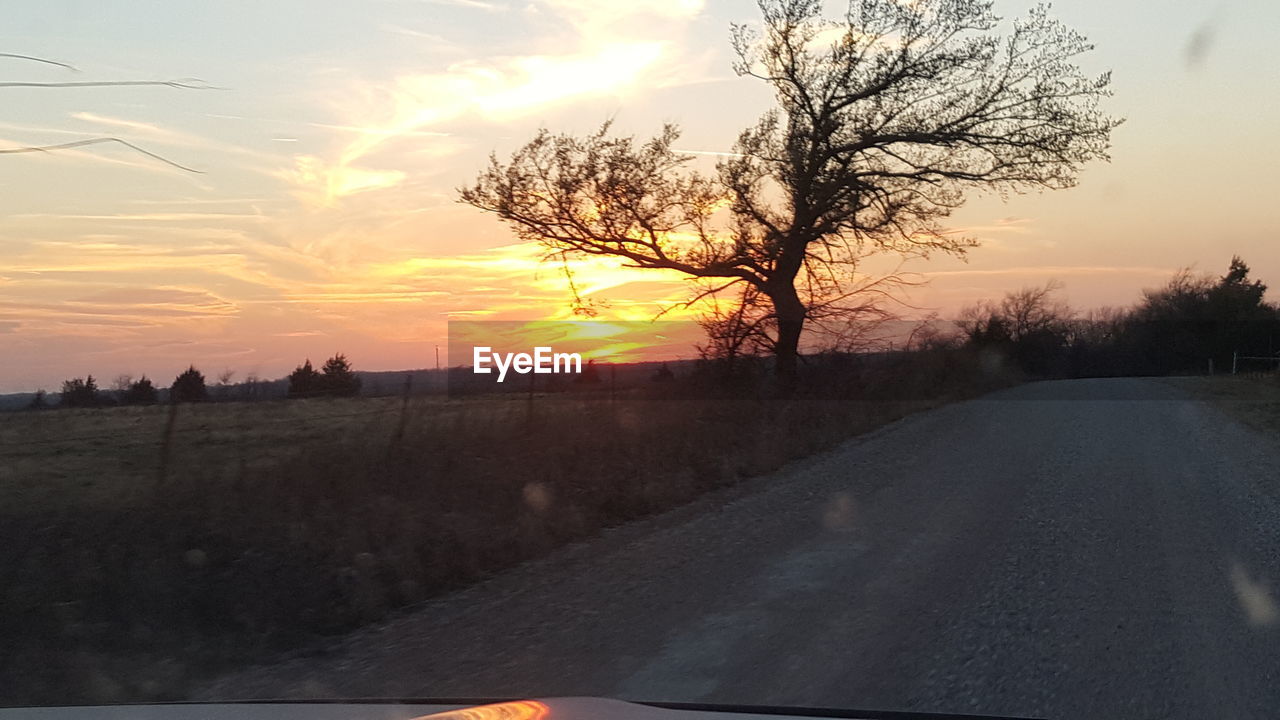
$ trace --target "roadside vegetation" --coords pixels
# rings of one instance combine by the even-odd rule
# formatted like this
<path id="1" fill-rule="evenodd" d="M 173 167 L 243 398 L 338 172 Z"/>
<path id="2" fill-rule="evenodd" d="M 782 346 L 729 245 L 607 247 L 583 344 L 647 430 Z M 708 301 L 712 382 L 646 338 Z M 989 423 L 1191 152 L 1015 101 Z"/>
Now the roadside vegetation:
<path id="1" fill-rule="evenodd" d="M 1175 374 L 1222 374 L 1275 371 L 1280 353 L 1280 308 L 1265 300 L 1266 284 L 1250 277 L 1250 268 L 1237 256 L 1222 276 L 1196 274 L 1187 268 L 1176 273 L 1163 288 L 1144 290 L 1141 298 L 1132 308 L 1095 310 L 1085 314 L 1076 313 L 1057 297 L 1058 283 L 1011 292 L 999 301 L 978 303 L 962 312 L 958 325 L 970 345 L 1000 354 L 1029 376 L 1042 377 L 1159 376 Z"/>

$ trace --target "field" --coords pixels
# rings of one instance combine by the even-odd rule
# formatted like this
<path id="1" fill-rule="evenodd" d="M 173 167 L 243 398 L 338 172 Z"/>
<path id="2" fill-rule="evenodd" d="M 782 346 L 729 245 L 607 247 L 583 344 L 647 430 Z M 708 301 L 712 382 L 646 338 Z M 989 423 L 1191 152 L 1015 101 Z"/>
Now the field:
<path id="1" fill-rule="evenodd" d="M 1012 377 L 964 350 L 914 352 L 870 367 L 851 362 L 827 370 L 826 381 L 786 400 L 749 386 L 706 388 L 687 380 L 618 392 L 503 396 L 328 399 L 8 413 L 0 416 L 0 564 L 1 701 L 12 703 L 180 699 L 201 676 L 289 649 L 314 647 L 326 635 L 338 634 L 620 523 L 678 506 L 708 491 L 773 469 L 909 413 L 1010 383 Z"/>
<path id="2" fill-rule="evenodd" d="M 1280 436 L 1280 385 L 1275 374 L 1258 374 L 1225 375 L 1210 377 L 1183 377 L 1169 378 L 1164 381 L 1188 392 L 1193 396 L 1209 402 L 1238 420 L 1265 434 Z"/>

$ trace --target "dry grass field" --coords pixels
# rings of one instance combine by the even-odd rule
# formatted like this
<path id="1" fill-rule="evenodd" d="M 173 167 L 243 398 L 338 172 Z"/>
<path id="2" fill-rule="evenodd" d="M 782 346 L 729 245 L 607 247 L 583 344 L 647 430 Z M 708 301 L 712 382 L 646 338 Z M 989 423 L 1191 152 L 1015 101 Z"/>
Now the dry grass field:
<path id="1" fill-rule="evenodd" d="M 232 481 L 267 471 L 313 443 L 323 445 L 357 436 L 366 444 L 388 443 L 404 419 L 407 430 L 421 430 L 426 422 L 439 423 L 447 414 L 487 412 L 490 407 L 497 413 L 514 398 L 480 397 L 467 399 L 466 406 L 448 403 L 443 396 L 412 397 L 407 409 L 399 397 L 336 398 L 192 404 L 177 406 L 162 405 L 0 413 L 0 505 L 30 510 L 74 506 L 99 509 L 126 506 L 149 499 L 159 484 Z"/>
<path id="2" fill-rule="evenodd" d="M 1165 381 L 1188 392 L 1195 397 L 1212 403 L 1237 419 L 1265 433 L 1280 434 L 1280 378 L 1274 374 L 1232 375 L 1169 378 Z"/>
<path id="3" fill-rule="evenodd" d="M 77 505 L 92 509 L 135 504 L 149 496 L 161 479 L 160 472 L 170 405 L 0 413 L 0 504 L 31 509 Z M 220 465 L 224 473 L 239 472 L 241 461 L 254 469 L 268 467 L 287 455 L 297 443 L 310 438 L 339 436 L 353 427 L 372 430 L 385 423 L 384 413 L 397 411 L 400 402 L 386 398 L 361 398 L 324 401 L 225 403 L 179 406 L 172 434 L 169 479 L 184 483 L 184 473 Z"/>

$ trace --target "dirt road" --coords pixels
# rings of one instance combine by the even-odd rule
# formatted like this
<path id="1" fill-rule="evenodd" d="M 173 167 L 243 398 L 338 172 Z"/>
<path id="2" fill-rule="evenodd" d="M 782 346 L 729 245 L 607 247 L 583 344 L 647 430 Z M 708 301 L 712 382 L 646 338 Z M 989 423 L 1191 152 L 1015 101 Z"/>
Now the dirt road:
<path id="1" fill-rule="evenodd" d="M 1109 379 L 1036 383 L 912 417 L 825 454 L 654 519 L 621 528 L 351 636 L 322 655 L 300 656 L 224 678 L 201 697 L 604 695 L 620 698 L 1020 714 L 1056 718 L 1275 717 L 1280 702 L 1280 446 L 1158 380 Z"/>

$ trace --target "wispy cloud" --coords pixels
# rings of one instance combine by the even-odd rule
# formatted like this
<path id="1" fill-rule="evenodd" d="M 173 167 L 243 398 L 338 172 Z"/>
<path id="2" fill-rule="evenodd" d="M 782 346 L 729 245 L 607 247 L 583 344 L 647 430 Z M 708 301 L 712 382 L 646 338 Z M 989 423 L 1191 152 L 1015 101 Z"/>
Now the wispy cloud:
<path id="1" fill-rule="evenodd" d="M 743 155 L 736 153 L 721 151 L 703 150 L 673 149 L 674 152 L 682 154 L 704 156 L 729 157 L 744 157 Z"/>
<path id="2" fill-rule="evenodd" d="M 1052 266 L 1026 266 L 1002 268 L 970 268 L 954 270 L 926 271 L 921 273 L 926 277 L 995 276 L 1066 276 L 1131 275 L 1168 276 L 1173 272 L 1173 268 L 1148 266 L 1067 266 L 1056 265 Z"/>
<path id="3" fill-rule="evenodd" d="M 506 319 L 570 319 L 568 271 L 577 290 L 609 318 L 646 320 L 688 295 L 689 286 L 678 276 L 639 270 L 601 259 L 546 264 L 538 246 L 522 244 L 475 250 L 509 237 L 454 203 L 450 156 L 470 151 L 479 160 L 491 142 L 548 112 L 603 98 L 636 98 L 685 71 L 678 36 L 701 9 L 701 2 L 660 2 L 628 5 L 552 0 L 504 4 L 465 0 L 452 5 L 495 23 L 515 20 L 542 28 L 538 35 L 517 35 L 457 54 L 435 34 L 416 31 L 420 16 L 392 14 L 370 31 L 403 35 L 433 46 L 409 53 L 404 61 L 368 66 L 360 78 L 301 62 L 283 70 L 297 78 L 312 72 L 312 84 L 281 102 L 160 108 L 127 104 L 59 106 L 47 125 L 0 124 L 17 134 L 48 132 L 77 138 L 108 134 L 216 164 L 208 185 L 174 189 L 163 180 L 102 197 L 71 196 L 33 212 L 10 214 L 0 253 L 0 322 L 10 346 L 29 348 L 13 362 L 35 368 L 37 354 L 58 353 L 93 363 L 94 372 L 140 371 L 220 357 L 243 358 L 243 362 L 292 363 L 334 337 L 362 345 L 362 362 L 404 367 L 414 347 L 443 338 L 447 318 L 469 314 Z M 402 41 L 389 54 L 413 47 Z M 6 376 L 0 382 L 34 382 Z"/>
<path id="4" fill-rule="evenodd" d="M 421 31 L 399 25 L 391 24 L 385 24 L 379 27 L 384 32 L 396 35 L 400 35 L 420 40 L 424 40 L 432 44 L 433 49 L 457 49 L 457 46 L 451 41 L 439 34 Z"/>
<path id="5" fill-rule="evenodd" d="M 626 91 L 657 68 L 670 48 L 669 38 L 672 24 L 684 24 L 702 10 L 702 0 L 670 0 L 641 4 L 588 2 L 584 0 L 545 0 L 529 5 L 525 11 L 550 15 L 570 36 L 558 44 L 564 50 L 520 55 L 498 55 L 454 63 L 440 72 L 399 74 L 387 85 L 356 89 L 363 102 L 343 104 L 367 109 L 358 116 L 326 126 L 357 133 L 328 159 L 310 155 L 295 157 L 295 168 L 281 175 L 300 187 L 300 194 L 326 206 L 347 195 L 395 186 L 405 179 L 403 170 L 373 168 L 372 156 L 398 139 L 426 134 L 448 135 L 439 128 L 446 123 L 472 117 L 484 122 L 502 122 L 538 109 L 575 99 Z M 490 3 L 477 0 L 454 0 L 477 9 L 490 9 Z"/>
<path id="6" fill-rule="evenodd" d="M 508 6 L 487 0 L 420 0 L 422 3 L 430 5 L 449 6 L 494 12 L 506 10 Z"/>
<path id="7" fill-rule="evenodd" d="M 219 213 L 197 212 L 169 212 L 167 213 L 130 213 L 108 214 L 52 214 L 34 213 L 16 214 L 8 216 L 13 220 L 28 219 L 47 219 L 97 221 L 160 222 L 179 222 L 196 220 L 225 222 L 234 221 L 243 221 L 260 222 L 266 219 L 263 215 L 254 213 Z"/>
<path id="8" fill-rule="evenodd" d="M 154 124 L 106 116 L 88 112 L 73 112 L 70 117 L 83 121 L 115 128 L 120 128 L 155 137 L 168 139 L 185 138 L 184 134 L 162 129 Z"/>

